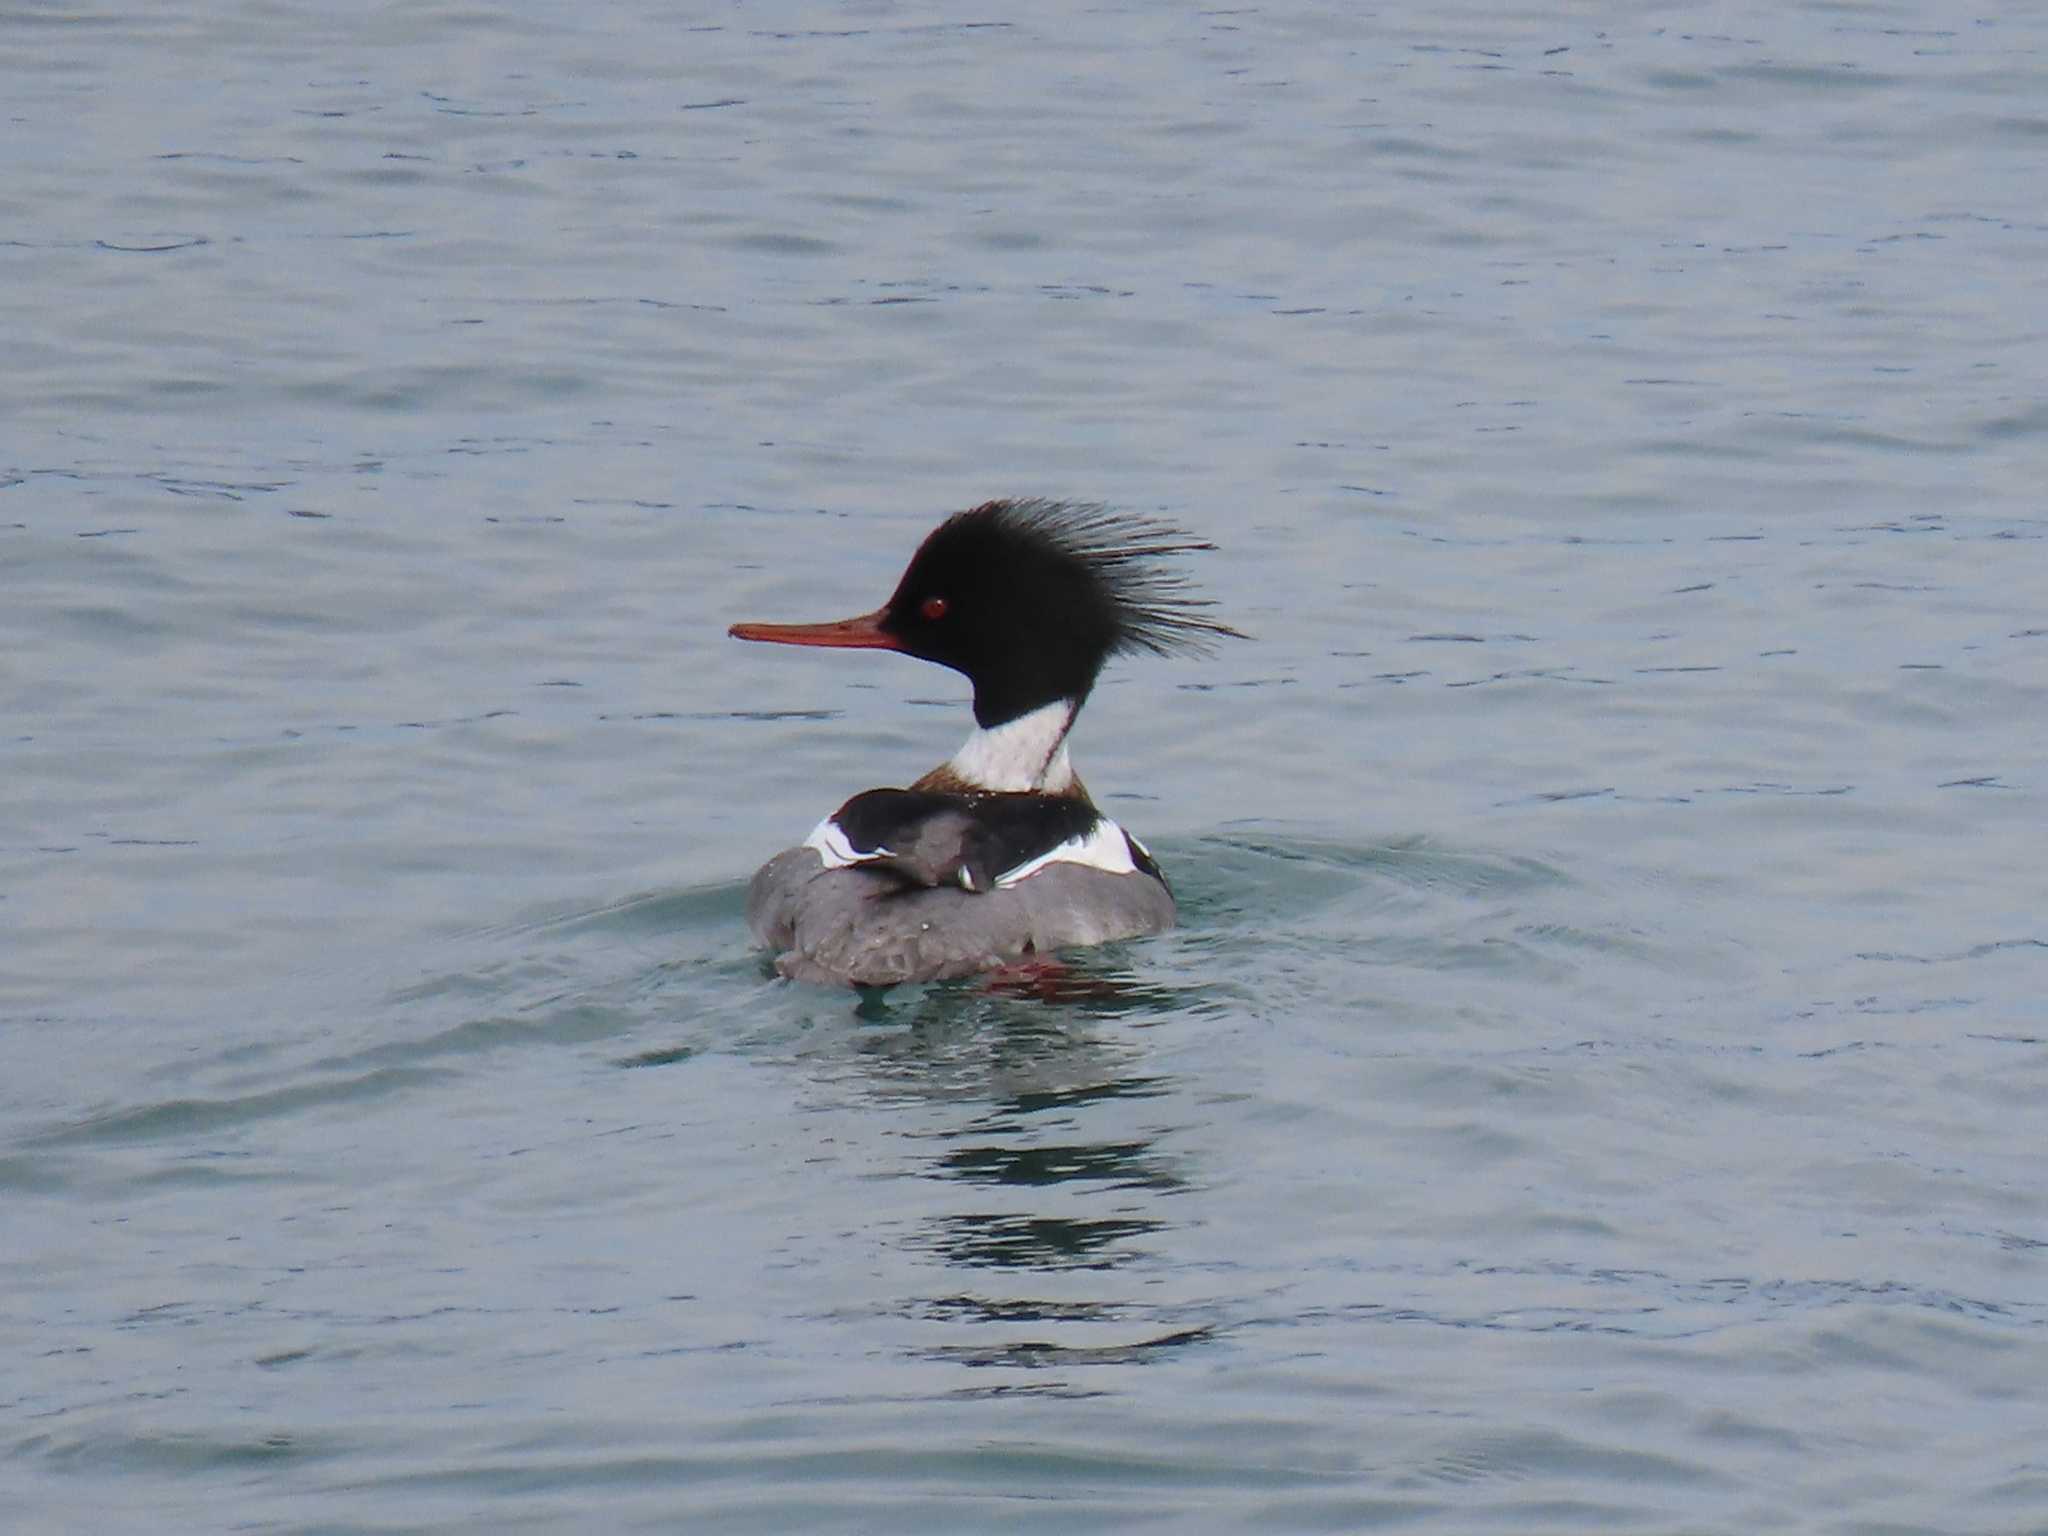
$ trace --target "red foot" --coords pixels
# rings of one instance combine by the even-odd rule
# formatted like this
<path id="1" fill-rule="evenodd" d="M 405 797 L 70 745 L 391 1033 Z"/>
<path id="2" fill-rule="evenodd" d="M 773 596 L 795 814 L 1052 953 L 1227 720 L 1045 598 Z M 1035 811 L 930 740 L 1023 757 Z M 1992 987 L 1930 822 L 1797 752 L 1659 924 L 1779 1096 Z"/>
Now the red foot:
<path id="1" fill-rule="evenodd" d="M 1078 973 L 1056 959 L 1035 957 L 1005 964 L 985 974 L 982 988 L 987 993 L 1057 1002 L 1079 1001 L 1112 995 L 1116 988 L 1105 979 Z"/>

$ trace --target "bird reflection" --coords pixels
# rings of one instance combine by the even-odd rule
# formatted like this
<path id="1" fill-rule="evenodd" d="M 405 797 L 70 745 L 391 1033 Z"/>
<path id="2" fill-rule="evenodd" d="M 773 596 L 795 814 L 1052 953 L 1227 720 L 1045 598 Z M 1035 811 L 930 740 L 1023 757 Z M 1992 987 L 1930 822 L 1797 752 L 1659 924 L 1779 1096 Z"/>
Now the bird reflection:
<path id="1" fill-rule="evenodd" d="M 1113 1143 L 1043 1145 L 1030 1147 L 998 1146 L 969 1147 L 949 1153 L 939 1163 L 946 1172 L 970 1182 L 997 1184 L 1053 1184 L 1092 1179 L 1112 1182 L 1114 1187 L 1171 1190 L 1181 1187 L 1182 1181 L 1154 1154 L 1150 1141 L 1139 1140 Z"/>
<path id="2" fill-rule="evenodd" d="M 1192 1188 L 1184 1158 L 1163 1144 L 1173 1128 L 1151 1103 L 1179 1095 L 1178 1083 L 1159 1072 L 1144 1029 L 1188 1017 L 1200 1003 L 1172 987 L 1094 968 L 1059 974 L 1055 988 L 938 987 L 867 1001 L 862 1020 L 897 1027 L 863 1032 L 856 1046 L 866 1090 L 879 1103 L 946 1104 L 956 1111 L 954 1128 L 925 1133 L 934 1150 L 918 1172 L 954 1194 L 900 1234 L 905 1247 L 933 1258 L 968 1283 L 938 1294 L 904 1298 L 904 1313 L 967 1335 L 933 1343 L 928 1355 L 960 1364 L 1034 1369 L 1135 1364 L 1208 1337 L 1208 1329 L 1159 1307 L 1150 1281 L 1177 1224 L 1166 1202 Z"/>
<path id="3" fill-rule="evenodd" d="M 1129 1261 L 1136 1254 L 1131 1248 L 1114 1246 L 1128 1239 L 1161 1230 L 1165 1223 L 1143 1218 L 1080 1219 L 988 1213 L 977 1213 L 936 1219 L 916 1245 L 934 1249 L 956 1264 L 986 1268 L 1107 1269 Z"/>

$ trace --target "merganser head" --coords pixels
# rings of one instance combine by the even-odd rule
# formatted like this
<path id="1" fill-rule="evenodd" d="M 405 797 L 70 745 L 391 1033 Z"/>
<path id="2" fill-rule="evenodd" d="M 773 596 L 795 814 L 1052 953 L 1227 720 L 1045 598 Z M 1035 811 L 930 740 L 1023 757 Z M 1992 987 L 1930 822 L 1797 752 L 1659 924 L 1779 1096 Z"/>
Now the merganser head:
<path id="1" fill-rule="evenodd" d="M 1158 558 L 1216 547 L 1158 520 L 1112 512 L 1099 505 L 1025 499 L 991 501 L 952 516 L 925 538 L 884 607 L 859 617 L 817 624 L 734 624 L 729 633 L 736 638 L 799 645 L 897 650 L 962 672 L 974 686 L 974 718 L 985 729 L 1005 724 L 1053 702 L 1068 701 L 1078 711 L 1109 656 L 1138 650 L 1160 655 L 1205 653 L 1214 637 L 1243 637 L 1238 630 L 1199 613 L 1210 604 L 1190 595 L 1185 577 L 1158 564 Z"/>

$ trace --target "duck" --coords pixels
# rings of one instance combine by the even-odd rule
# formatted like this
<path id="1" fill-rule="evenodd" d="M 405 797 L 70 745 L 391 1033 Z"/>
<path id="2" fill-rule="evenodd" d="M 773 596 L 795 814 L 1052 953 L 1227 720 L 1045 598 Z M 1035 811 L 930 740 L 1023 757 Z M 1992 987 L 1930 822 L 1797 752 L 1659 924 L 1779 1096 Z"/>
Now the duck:
<path id="1" fill-rule="evenodd" d="M 948 516 L 919 545 L 886 603 L 868 614 L 823 623 L 735 623 L 731 638 L 779 645 L 894 651 L 962 673 L 972 686 L 973 730 L 958 752 L 906 786 L 865 789 L 824 817 L 801 843 L 774 856 L 751 878 L 744 908 L 750 934 L 792 981 L 868 988 L 963 978 L 1020 966 L 1057 965 L 1056 952 L 1158 934 L 1175 926 L 1176 904 L 1164 873 L 1147 846 L 1099 809 L 1071 763 L 1069 736 L 1108 659 L 1122 654 L 1209 655 L 1218 639 L 1245 636 L 1214 616 L 1170 558 L 1216 548 L 1172 523 L 1091 503 L 1008 497 Z"/>

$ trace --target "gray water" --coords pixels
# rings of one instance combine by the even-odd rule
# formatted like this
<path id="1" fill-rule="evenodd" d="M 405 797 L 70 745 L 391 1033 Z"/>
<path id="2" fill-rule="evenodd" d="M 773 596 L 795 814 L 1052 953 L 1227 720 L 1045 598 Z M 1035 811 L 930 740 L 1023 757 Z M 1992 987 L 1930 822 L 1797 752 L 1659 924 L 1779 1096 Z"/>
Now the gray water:
<path id="1" fill-rule="evenodd" d="M 2048 732 L 2048 16 L 1935 5 L 1082 7 L 309 5 L 25 6 L 0 16 L 0 742 L 0 1504 L 8 1531 L 1242 1530 L 2003 1532 L 2048 1530 Z M 1119 663 L 1080 724 L 1077 764 L 1176 881 L 1181 929 L 1089 956 L 1067 996 L 914 987 L 867 999 L 770 980 L 739 917 L 745 877 L 851 791 L 921 773 L 966 732 L 962 681 L 903 659 L 737 646 L 728 623 L 862 612 L 944 512 L 1001 494 L 1064 495 L 1167 516 L 1217 541 L 1194 574 L 1253 640 L 1202 662 Z"/>

